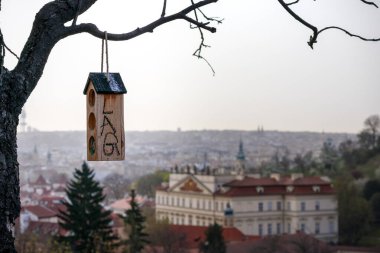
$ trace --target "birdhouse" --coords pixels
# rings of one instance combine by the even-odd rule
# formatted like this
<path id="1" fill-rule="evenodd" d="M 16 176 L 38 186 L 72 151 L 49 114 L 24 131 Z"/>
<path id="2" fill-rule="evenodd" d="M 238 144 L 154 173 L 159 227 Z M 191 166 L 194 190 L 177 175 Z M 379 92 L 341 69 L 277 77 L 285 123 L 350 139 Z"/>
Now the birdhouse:
<path id="1" fill-rule="evenodd" d="M 90 73 L 83 93 L 86 95 L 87 113 L 87 159 L 90 161 L 101 161 L 124 160 L 125 154 L 124 116 L 123 94 L 127 92 L 119 73 Z"/>

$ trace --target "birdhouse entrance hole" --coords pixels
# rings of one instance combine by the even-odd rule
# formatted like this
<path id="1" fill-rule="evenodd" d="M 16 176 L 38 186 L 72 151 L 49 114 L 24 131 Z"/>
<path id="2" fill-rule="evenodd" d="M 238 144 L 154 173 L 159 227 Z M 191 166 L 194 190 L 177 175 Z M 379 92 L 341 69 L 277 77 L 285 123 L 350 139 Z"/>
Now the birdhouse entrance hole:
<path id="1" fill-rule="evenodd" d="M 88 121 L 88 126 L 91 130 L 95 129 L 96 123 L 96 121 L 94 113 L 90 113 Z"/>
<path id="2" fill-rule="evenodd" d="M 92 88 L 89 92 L 89 96 L 88 101 L 89 99 L 89 104 L 90 106 L 94 106 L 95 102 L 95 93 L 93 89 Z"/>
<path id="3" fill-rule="evenodd" d="M 88 144 L 89 149 L 89 153 L 92 155 L 94 155 L 96 150 L 96 145 L 95 140 L 93 136 L 91 136 L 89 140 L 89 146 Z"/>

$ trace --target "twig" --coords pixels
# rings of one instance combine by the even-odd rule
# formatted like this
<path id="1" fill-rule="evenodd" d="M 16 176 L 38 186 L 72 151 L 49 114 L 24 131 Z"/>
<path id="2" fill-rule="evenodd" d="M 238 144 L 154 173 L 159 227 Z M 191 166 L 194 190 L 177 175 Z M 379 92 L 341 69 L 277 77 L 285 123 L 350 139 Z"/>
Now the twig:
<path id="1" fill-rule="evenodd" d="M 218 22 L 216 23 L 220 24 L 222 23 L 224 19 L 221 19 L 217 17 L 213 17 L 209 18 L 209 17 L 205 15 L 201 9 L 198 9 L 198 10 L 206 20 L 211 21 Z"/>
<path id="2" fill-rule="evenodd" d="M 161 16 L 162 17 L 164 17 L 166 14 L 166 10 L 167 0 L 164 0 L 162 13 Z"/>
<path id="3" fill-rule="evenodd" d="M 18 55 L 11 50 L 6 44 L 4 40 L 3 34 L 2 33 L 0 29 L 0 42 L 3 48 L 1 54 L 3 58 L 5 55 L 4 47 L 7 50 L 14 56 L 19 60 L 20 59 Z"/>
<path id="4" fill-rule="evenodd" d="M 193 23 L 193 24 L 196 24 L 199 31 L 201 37 L 201 41 L 197 50 L 193 53 L 193 56 L 197 57 L 198 59 L 203 59 L 208 65 L 210 68 L 212 72 L 214 77 L 215 76 L 215 72 L 211 64 L 208 61 L 206 58 L 203 57 L 201 53 L 202 52 L 202 49 L 203 47 L 211 47 L 207 45 L 204 42 L 205 41 L 204 35 L 200 25 L 198 25 L 196 23 L 198 23 L 202 25 L 204 24 L 199 22 L 199 19 L 198 19 L 197 9 L 194 9 L 195 22 L 196 21 L 196 23 L 192 22 L 190 24 Z M 193 0 L 191 0 L 192 5 L 194 5 L 194 1 Z M 202 14 L 205 17 L 207 16 L 202 13 Z M 208 24 L 207 22 L 206 24 Z"/>
<path id="5" fill-rule="evenodd" d="M 288 6 L 295 4 L 299 2 L 299 0 L 296 0 L 296 1 L 289 3 L 285 4 Z"/>

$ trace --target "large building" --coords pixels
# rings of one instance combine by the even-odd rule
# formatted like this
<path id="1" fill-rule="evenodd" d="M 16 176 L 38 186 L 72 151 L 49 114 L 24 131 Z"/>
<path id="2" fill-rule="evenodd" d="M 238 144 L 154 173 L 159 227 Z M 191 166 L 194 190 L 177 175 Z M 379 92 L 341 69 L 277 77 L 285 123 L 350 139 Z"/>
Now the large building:
<path id="1" fill-rule="evenodd" d="M 301 174 L 293 174 L 289 176 L 280 176 L 280 174 L 272 174 L 268 177 L 261 177 L 257 175 L 244 175 L 244 165 L 232 170 L 220 169 L 211 170 L 207 168 L 200 172 L 193 168 L 175 169 L 170 175 L 169 183 L 156 190 L 156 218 L 161 219 L 168 219 L 171 224 L 182 225 L 188 225 L 207 226 L 215 222 L 226 227 L 234 226 L 247 235 L 255 235 L 262 236 L 287 233 L 291 234 L 302 231 L 323 240 L 336 242 L 338 237 L 338 224 L 337 203 L 334 190 L 328 179 L 323 177 L 305 177 Z M 237 158 L 241 166 L 244 158 L 241 142 Z"/>

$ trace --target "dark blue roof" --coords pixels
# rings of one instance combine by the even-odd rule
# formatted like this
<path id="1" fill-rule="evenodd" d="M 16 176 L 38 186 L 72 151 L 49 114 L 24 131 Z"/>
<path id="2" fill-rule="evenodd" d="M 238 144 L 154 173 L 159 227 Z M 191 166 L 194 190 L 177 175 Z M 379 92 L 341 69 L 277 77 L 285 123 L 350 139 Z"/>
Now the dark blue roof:
<path id="1" fill-rule="evenodd" d="M 124 85 L 120 75 L 119 73 L 109 73 L 109 82 L 107 79 L 107 73 L 97 73 L 91 72 L 88 77 L 83 93 L 86 94 L 90 80 L 93 83 L 96 93 L 101 94 L 123 94 L 127 93 L 127 91 Z"/>

